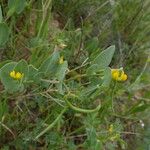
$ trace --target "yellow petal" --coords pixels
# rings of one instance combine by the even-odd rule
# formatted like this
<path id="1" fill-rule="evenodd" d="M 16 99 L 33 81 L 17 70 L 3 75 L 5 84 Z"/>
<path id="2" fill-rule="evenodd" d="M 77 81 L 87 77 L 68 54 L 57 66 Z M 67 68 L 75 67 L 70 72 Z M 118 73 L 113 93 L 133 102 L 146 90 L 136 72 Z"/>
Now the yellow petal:
<path id="1" fill-rule="evenodd" d="M 67 47 L 67 45 L 63 43 L 62 43 L 58 46 L 63 49 L 66 47 Z"/>
<path id="2" fill-rule="evenodd" d="M 11 71 L 10 73 L 10 77 L 15 78 L 15 71 Z"/>
<path id="3" fill-rule="evenodd" d="M 112 133 L 114 129 L 113 125 L 111 124 L 108 130 L 110 134 L 111 133 Z"/>
<path id="4" fill-rule="evenodd" d="M 21 79 L 22 78 L 22 74 L 19 72 L 17 72 L 15 76 L 16 79 Z"/>
<path id="5" fill-rule="evenodd" d="M 111 69 L 111 73 L 113 74 L 119 71 L 118 69 Z"/>
<path id="6" fill-rule="evenodd" d="M 116 71 L 112 73 L 112 77 L 114 80 L 118 80 L 119 76 L 119 71 Z"/>
<path id="7" fill-rule="evenodd" d="M 124 74 L 122 76 L 122 81 L 126 81 L 127 80 L 127 76 L 128 75 Z"/>
<path id="8" fill-rule="evenodd" d="M 59 64 L 63 64 L 64 60 L 64 57 L 62 55 L 59 60 Z"/>

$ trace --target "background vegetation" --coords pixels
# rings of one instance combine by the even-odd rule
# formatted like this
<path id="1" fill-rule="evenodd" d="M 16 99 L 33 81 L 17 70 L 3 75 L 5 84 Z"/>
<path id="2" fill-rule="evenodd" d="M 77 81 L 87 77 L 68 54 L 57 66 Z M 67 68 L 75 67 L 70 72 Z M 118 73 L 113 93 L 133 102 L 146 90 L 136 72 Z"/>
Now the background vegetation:
<path id="1" fill-rule="evenodd" d="M 150 25 L 150 0 L 49 0 L 0 0 L 0 106 L 0 148 L 3 150 L 26 150 L 30 149 L 67 150 L 137 150 L 150 150 L 150 121 L 149 117 L 150 95 L 150 69 L 149 65 L 150 59 Z M 124 82 L 118 82 L 111 79 L 111 68 L 121 68 L 122 66 L 129 79 Z M 21 80 L 16 80 L 10 77 L 9 73 L 14 70 L 24 74 Z"/>

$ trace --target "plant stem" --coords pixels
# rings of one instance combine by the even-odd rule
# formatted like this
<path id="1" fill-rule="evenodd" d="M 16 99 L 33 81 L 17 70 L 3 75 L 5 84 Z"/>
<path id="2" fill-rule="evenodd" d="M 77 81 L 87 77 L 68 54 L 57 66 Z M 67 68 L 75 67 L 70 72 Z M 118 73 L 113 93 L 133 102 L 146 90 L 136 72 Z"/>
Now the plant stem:
<path id="1" fill-rule="evenodd" d="M 65 107 L 55 120 L 45 129 L 40 133 L 36 136 L 34 140 L 36 140 L 48 131 L 53 128 L 60 119 L 62 116 L 66 111 L 68 107 Z"/>
<path id="2" fill-rule="evenodd" d="M 66 102 L 70 108 L 78 112 L 85 113 L 91 113 L 99 111 L 99 110 L 101 106 L 100 104 L 94 109 L 85 109 L 79 108 L 73 105 L 66 99 L 65 100 Z"/>
<path id="3" fill-rule="evenodd" d="M 117 82 L 115 81 L 112 92 L 111 97 L 111 108 L 113 113 L 115 113 L 114 106 L 114 101 L 113 103 L 114 95 L 114 94 L 116 87 Z"/>
<path id="4" fill-rule="evenodd" d="M 41 38 L 41 33 L 44 31 L 42 31 L 46 23 L 46 20 L 47 22 L 49 18 L 49 14 L 48 10 L 52 8 L 49 8 L 52 6 L 50 6 L 52 1 L 51 0 L 47 0 L 49 1 L 45 2 L 45 4 L 43 4 L 43 9 L 42 7 L 43 12 L 42 19 L 39 30 L 37 34 L 38 39 L 40 36 Z"/>

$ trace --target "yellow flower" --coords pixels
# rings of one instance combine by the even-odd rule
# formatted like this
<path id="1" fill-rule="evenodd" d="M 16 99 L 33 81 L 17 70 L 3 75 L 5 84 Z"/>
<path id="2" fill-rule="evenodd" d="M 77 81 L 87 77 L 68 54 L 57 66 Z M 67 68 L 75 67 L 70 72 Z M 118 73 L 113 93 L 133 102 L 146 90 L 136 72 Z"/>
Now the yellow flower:
<path id="1" fill-rule="evenodd" d="M 111 133 L 112 133 L 114 129 L 113 124 L 111 124 L 108 130 L 110 134 Z"/>
<path id="2" fill-rule="evenodd" d="M 111 141 L 115 141 L 115 140 L 119 139 L 120 135 L 118 134 L 116 134 L 110 138 Z"/>
<path id="3" fill-rule="evenodd" d="M 17 72 L 16 75 L 16 79 L 21 79 L 22 78 L 22 74 L 19 72 Z"/>
<path id="4" fill-rule="evenodd" d="M 62 55 L 59 60 L 59 64 L 63 64 L 64 62 L 64 57 Z"/>
<path id="5" fill-rule="evenodd" d="M 15 78 L 15 71 L 14 70 L 10 72 L 10 77 Z"/>
<path id="6" fill-rule="evenodd" d="M 112 78 L 117 81 L 126 81 L 127 79 L 127 73 L 126 75 L 122 69 L 111 69 Z"/>
<path id="7" fill-rule="evenodd" d="M 11 76 L 9 77 L 11 77 L 18 80 L 22 78 L 24 75 L 23 73 L 17 72 L 16 73 L 13 69 L 13 71 L 11 71 L 9 75 Z"/>
<path id="8" fill-rule="evenodd" d="M 125 74 L 123 74 L 122 79 L 122 81 L 126 81 L 127 79 L 127 75 Z"/>
<path id="9" fill-rule="evenodd" d="M 67 47 L 67 45 L 63 43 L 61 43 L 60 42 L 59 47 L 63 49 L 66 47 Z"/>

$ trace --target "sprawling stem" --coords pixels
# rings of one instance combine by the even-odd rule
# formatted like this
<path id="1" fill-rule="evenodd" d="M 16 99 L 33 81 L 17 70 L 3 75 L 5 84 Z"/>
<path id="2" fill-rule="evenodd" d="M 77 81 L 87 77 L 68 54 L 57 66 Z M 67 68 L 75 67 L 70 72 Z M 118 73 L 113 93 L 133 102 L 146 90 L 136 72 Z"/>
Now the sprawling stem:
<path id="1" fill-rule="evenodd" d="M 66 112 L 67 108 L 68 107 L 65 107 L 55 120 L 46 128 L 40 133 L 35 137 L 35 141 L 36 140 L 48 131 L 53 128 L 60 119 L 65 112 Z"/>
<path id="2" fill-rule="evenodd" d="M 66 95 L 65 100 L 66 102 L 69 107 L 75 111 L 83 113 L 91 113 L 99 111 L 99 110 L 101 106 L 100 104 L 94 109 L 84 109 L 77 107 L 73 105 L 67 100 L 67 96 Z"/>
<path id="3" fill-rule="evenodd" d="M 113 114 L 115 112 L 114 107 L 114 95 L 116 87 L 117 82 L 115 81 L 111 95 L 111 107 Z"/>

